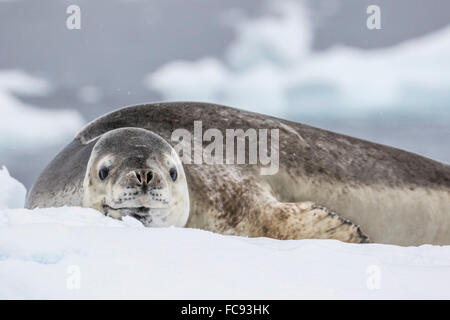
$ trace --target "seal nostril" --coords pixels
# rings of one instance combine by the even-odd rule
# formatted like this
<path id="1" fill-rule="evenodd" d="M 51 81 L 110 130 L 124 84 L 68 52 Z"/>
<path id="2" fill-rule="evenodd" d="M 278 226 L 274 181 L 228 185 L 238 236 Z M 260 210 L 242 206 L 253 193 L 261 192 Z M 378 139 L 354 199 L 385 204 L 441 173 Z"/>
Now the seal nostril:
<path id="1" fill-rule="evenodd" d="M 140 174 L 137 172 L 135 172 L 135 174 L 140 184 L 141 182 L 142 184 L 142 179 Z"/>
<path id="2" fill-rule="evenodd" d="M 147 183 L 151 183 L 150 182 L 153 178 L 153 172 L 151 171 L 150 170 L 147 174 Z"/>

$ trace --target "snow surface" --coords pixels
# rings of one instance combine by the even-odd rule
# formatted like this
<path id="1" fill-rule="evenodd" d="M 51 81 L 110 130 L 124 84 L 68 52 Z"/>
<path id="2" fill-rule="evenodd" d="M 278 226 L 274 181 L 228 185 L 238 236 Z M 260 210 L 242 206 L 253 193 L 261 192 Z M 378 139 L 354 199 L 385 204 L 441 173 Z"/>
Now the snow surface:
<path id="1" fill-rule="evenodd" d="M 433 34 L 407 41 L 391 47 L 373 50 L 365 50 L 343 46 L 338 46 L 319 52 L 312 51 L 312 28 L 307 11 L 301 2 L 272 1 L 266 16 L 234 22 L 237 36 L 224 53 L 224 58 L 205 57 L 195 61 L 175 61 L 167 63 L 145 78 L 147 87 L 161 93 L 165 99 L 215 102 L 282 117 L 305 116 L 358 117 L 383 112 L 401 113 L 408 116 L 448 114 L 450 98 L 450 26 Z"/>
<path id="2" fill-rule="evenodd" d="M 450 247 L 429 246 L 405 247 L 372 244 L 368 245 L 348 244 L 330 240 L 311 240 L 281 241 L 265 238 L 250 238 L 220 235 L 195 229 L 167 228 L 155 229 L 145 228 L 136 220 L 129 218 L 120 221 L 105 217 L 95 210 L 79 208 L 55 208 L 31 210 L 6 208 L 23 202 L 24 188 L 3 169 L 0 173 L 0 191 L 10 196 L 0 198 L 0 299 L 104 299 L 117 298 L 132 299 L 271 299 L 328 298 L 333 299 L 356 298 L 366 299 L 393 298 L 450 298 Z"/>
<path id="3" fill-rule="evenodd" d="M 10 177 L 9 173 L 6 167 L 3 166 L 0 172 L 0 209 L 8 209 L 23 208 L 25 200 L 26 192 L 26 188 L 18 181 Z"/>
<path id="4" fill-rule="evenodd" d="M 13 152 L 19 150 L 25 150 L 29 151 L 50 146 L 57 146 L 73 137 L 75 134 L 85 122 L 77 111 L 67 110 L 53 110 L 34 107 L 24 103 L 13 94 L 18 94 L 32 96 L 40 96 L 47 95 L 51 89 L 50 85 L 45 81 L 18 70 L 0 70 L 0 155 L 4 155 L 4 151 Z"/>

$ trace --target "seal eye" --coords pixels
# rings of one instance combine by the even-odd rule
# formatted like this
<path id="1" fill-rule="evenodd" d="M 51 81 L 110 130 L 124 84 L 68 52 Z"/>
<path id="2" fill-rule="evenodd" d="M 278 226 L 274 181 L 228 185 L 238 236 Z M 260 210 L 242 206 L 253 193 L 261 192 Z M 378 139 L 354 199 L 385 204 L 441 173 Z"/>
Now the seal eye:
<path id="1" fill-rule="evenodd" d="M 169 171 L 171 177 L 174 182 L 177 180 L 177 170 L 175 168 L 171 168 Z"/>
<path id="2" fill-rule="evenodd" d="M 99 177 L 101 181 L 102 179 L 102 181 L 106 179 L 109 173 L 109 169 L 105 167 L 102 167 L 99 172 Z"/>

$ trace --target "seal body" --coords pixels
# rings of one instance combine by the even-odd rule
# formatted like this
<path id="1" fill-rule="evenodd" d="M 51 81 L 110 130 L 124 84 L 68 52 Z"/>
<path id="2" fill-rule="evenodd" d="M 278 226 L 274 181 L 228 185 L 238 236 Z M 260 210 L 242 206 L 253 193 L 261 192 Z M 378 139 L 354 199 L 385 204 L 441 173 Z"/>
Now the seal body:
<path id="1" fill-rule="evenodd" d="M 188 190 L 178 189 L 175 198 L 181 201 L 185 195 L 189 197 L 189 217 L 185 226 L 223 233 L 253 237 L 264 236 L 280 239 L 329 238 L 352 242 L 368 242 L 367 235 L 373 242 L 399 245 L 450 244 L 450 166 L 409 152 L 289 121 L 218 105 L 188 102 L 150 104 L 128 107 L 111 113 L 88 124 L 77 136 L 49 165 L 40 176 L 28 195 L 27 208 L 71 205 L 93 207 L 105 213 L 104 208 L 88 199 L 90 194 L 100 195 L 108 190 L 92 192 L 92 188 L 101 184 L 97 181 L 86 182 L 89 171 L 96 172 L 101 168 L 92 165 L 92 158 L 100 140 L 116 129 L 136 128 L 155 133 L 174 148 L 179 142 L 172 140 L 174 131 L 181 128 L 190 132 L 195 132 L 195 121 L 202 120 L 203 128 L 212 128 L 225 136 L 228 129 L 240 129 L 244 132 L 252 128 L 269 130 L 278 129 L 279 143 L 276 150 L 279 156 L 276 174 L 261 174 L 262 164 L 248 162 L 241 164 L 214 163 L 208 164 L 194 162 L 177 166 L 178 170 L 183 169 L 181 183 L 185 179 Z M 163 152 L 167 159 L 177 162 L 179 158 L 169 148 Z M 118 133 L 119 144 L 124 148 L 129 142 L 124 133 Z M 100 151 L 114 155 L 121 151 L 107 146 Z M 126 164 L 122 173 L 129 173 L 133 166 Z M 158 167 L 168 181 L 167 168 Z M 139 206 L 133 202 L 133 216 Z M 148 148 L 153 143 L 140 141 Z M 178 217 L 178 225 L 182 225 L 183 217 Z M 116 214 L 126 214 L 126 207 Z M 151 152 L 145 151 L 146 162 Z M 209 144 L 203 140 L 202 144 L 205 148 Z M 156 209 L 151 204 L 146 208 Z M 247 149 L 246 158 L 250 156 Z M 168 195 L 173 196 L 169 189 Z"/>

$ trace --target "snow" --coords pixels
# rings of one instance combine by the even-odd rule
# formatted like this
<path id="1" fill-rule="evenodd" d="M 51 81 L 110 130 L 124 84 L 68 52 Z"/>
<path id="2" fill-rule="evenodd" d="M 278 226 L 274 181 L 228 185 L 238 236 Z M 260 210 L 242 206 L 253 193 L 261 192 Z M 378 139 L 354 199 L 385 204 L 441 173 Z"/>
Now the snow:
<path id="1" fill-rule="evenodd" d="M 12 209 L 17 208 L 23 208 L 25 199 L 26 191 L 25 187 L 18 181 L 11 177 L 7 169 L 3 166 L 0 172 L 0 210 L 10 208 Z"/>
<path id="2" fill-rule="evenodd" d="M 57 146 L 73 137 L 74 135 L 84 123 L 84 121 L 78 112 L 70 110 L 53 110 L 35 107 L 25 103 L 19 99 L 13 94 L 19 94 L 27 96 L 44 96 L 49 94 L 51 90 L 51 86 L 43 79 L 31 76 L 29 74 L 16 70 L 0 70 L 0 156 L 6 151 L 11 152 L 16 152 L 19 150 L 34 150 L 51 146 Z"/>
<path id="3" fill-rule="evenodd" d="M 3 169 L 0 173 L 0 277 L 0 299 L 205 299 L 271 299 L 328 298 L 332 299 L 355 298 L 361 299 L 418 298 L 450 298 L 450 246 L 403 247 L 373 244 L 365 245 L 348 244 L 330 240 L 302 240 L 282 241 L 265 238 L 250 238 L 221 235 L 195 229 L 170 228 L 152 229 L 144 227 L 131 217 L 120 221 L 105 217 L 93 209 L 69 207 L 28 210 L 17 207 L 24 199 L 24 188 Z"/>
<path id="4" fill-rule="evenodd" d="M 450 100 L 450 26 L 425 36 L 407 41 L 391 47 L 372 50 L 365 50 L 344 46 L 337 46 L 318 52 L 312 50 L 312 26 L 307 11 L 301 2 L 273 1 L 265 16 L 238 20 L 235 24 L 236 36 L 225 51 L 222 58 L 214 57 L 204 57 L 195 61 L 175 61 L 167 63 L 146 77 L 145 82 L 148 88 L 157 91 L 167 100 L 189 100 L 214 102 L 277 116 L 299 116 L 342 117 L 346 119 L 384 112 L 396 113 L 401 112 L 405 115 L 422 117 L 429 114 L 449 114 L 448 104 Z"/>

